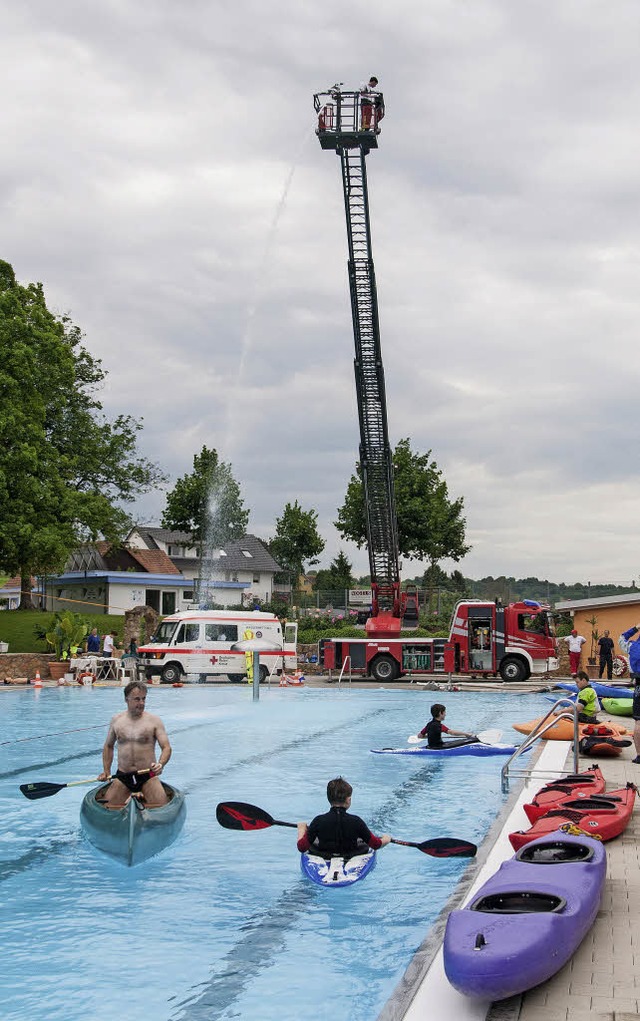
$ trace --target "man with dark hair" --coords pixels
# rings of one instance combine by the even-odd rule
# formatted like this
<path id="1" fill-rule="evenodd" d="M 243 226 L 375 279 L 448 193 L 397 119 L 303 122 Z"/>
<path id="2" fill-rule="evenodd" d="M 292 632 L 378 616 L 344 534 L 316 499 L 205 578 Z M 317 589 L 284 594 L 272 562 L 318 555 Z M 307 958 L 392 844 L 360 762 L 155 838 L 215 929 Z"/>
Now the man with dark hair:
<path id="1" fill-rule="evenodd" d="M 120 807 L 127 802 L 130 796 L 141 794 L 147 804 L 155 806 L 167 803 L 168 799 L 164 787 L 158 778 L 172 754 L 171 746 L 163 723 L 160 718 L 144 711 L 148 685 L 139 681 L 132 681 L 123 689 L 127 710 L 112 717 L 103 750 L 103 771 L 97 779 L 104 781 L 110 778 L 116 742 L 118 746 L 118 768 L 104 797 L 104 802 L 113 808 Z M 160 756 L 156 761 L 155 752 L 156 742 L 160 748 Z"/>
<path id="2" fill-rule="evenodd" d="M 375 124 L 372 126 L 377 127 L 377 121 L 381 119 L 384 115 L 384 106 L 381 93 L 377 90 L 378 82 L 378 78 L 372 75 L 367 85 L 362 84 L 360 89 L 361 95 L 361 131 L 367 131 L 371 130 L 374 107 L 376 111 Z"/>
<path id="3" fill-rule="evenodd" d="M 391 838 L 387 833 L 379 837 L 373 834 L 361 818 L 348 813 L 351 803 L 352 787 L 344 778 L 339 777 L 330 781 L 327 786 L 327 797 L 331 806 L 329 812 L 315 817 L 309 825 L 305 822 L 299 822 L 297 829 L 298 836 L 297 847 L 300 852 L 310 852 L 326 859 L 337 857 L 347 859 L 366 852 L 369 848 L 377 850 L 389 843 Z"/>
<path id="4" fill-rule="evenodd" d="M 465 732 L 459 732 L 448 727 L 444 723 L 444 718 L 446 714 L 446 707 L 438 702 L 431 706 L 432 718 L 418 734 L 421 739 L 427 738 L 429 748 L 436 748 L 453 747 L 479 741 L 476 736 Z M 443 734 L 465 739 L 444 743 L 442 738 Z"/>
<path id="5" fill-rule="evenodd" d="M 608 681 L 612 680 L 613 666 L 613 653 L 614 643 L 610 636 L 609 630 L 605 630 L 603 636 L 599 638 L 598 642 L 599 660 L 599 678 L 602 678 L 606 667 Z"/>

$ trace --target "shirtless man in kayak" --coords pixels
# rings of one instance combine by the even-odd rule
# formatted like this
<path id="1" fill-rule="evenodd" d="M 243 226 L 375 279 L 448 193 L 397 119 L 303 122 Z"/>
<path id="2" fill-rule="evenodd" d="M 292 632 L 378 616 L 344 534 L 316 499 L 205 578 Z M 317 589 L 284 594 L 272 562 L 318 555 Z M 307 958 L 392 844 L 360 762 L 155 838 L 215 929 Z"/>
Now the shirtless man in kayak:
<path id="1" fill-rule="evenodd" d="M 104 803 L 115 808 L 123 806 L 132 794 L 142 793 L 147 804 L 156 806 L 168 803 L 167 795 L 158 777 L 171 756 L 172 750 L 164 725 L 160 718 L 145 711 L 147 685 L 139 681 L 132 681 L 123 689 L 127 707 L 126 711 L 116 714 L 111 720 L 103 751 L 103 771 L 97 779 L 104 781 L 110 778 L 116 741 L 118 745 L 118 769 L 104 797 Z M 156 741 L 160 748 L 160 756 L 156 761 L 155 752 Z"/>

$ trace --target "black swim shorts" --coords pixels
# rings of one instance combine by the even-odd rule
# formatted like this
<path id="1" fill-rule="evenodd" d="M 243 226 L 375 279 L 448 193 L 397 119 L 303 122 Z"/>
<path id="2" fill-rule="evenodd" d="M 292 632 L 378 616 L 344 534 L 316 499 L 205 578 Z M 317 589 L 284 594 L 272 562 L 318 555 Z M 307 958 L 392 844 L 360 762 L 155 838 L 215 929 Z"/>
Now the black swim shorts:
<path id="1" fill-rule="evenodd" d="M 147 782 L 150 778 L 149 772 L 145 772 L 141 774 L 137 772 L 125 772 L 118 770 L 115 774 L 115 778 L 124 784 L 131 793 L 136 793 L 141 791 L 143 784 Z"/>

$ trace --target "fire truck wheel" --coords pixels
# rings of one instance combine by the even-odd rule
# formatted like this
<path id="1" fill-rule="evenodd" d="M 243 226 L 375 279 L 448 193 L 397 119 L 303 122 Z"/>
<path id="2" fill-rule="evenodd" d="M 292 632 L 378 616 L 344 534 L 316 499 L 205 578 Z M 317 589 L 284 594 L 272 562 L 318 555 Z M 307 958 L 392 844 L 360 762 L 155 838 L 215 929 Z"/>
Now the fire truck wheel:
<path id="1" fill-rule="evenodd" d="M 182 673 L 179 664 L 175 663 L 170 663 L 165 666 L 162 671 L 161 677 L 164 684 L 171 684 L 179 682 L 181 679 Z"/>
<path id="2" fill-rule="evenodd" d="M 395 680 L 397 673 L 397 666 L 395 660 L 390 656 L 379 656 L 372 665 L 371 672 L 374 679 L 380 682 L 387 682 Z"/>
<path id="3" fill-rule="evenodd" d="M 520 682 L 527 679 L 527 671 L 524 663 L 520 660 L 516 658 L 508 657 L 500 664 L 500 674 L 504 682 Z"/>

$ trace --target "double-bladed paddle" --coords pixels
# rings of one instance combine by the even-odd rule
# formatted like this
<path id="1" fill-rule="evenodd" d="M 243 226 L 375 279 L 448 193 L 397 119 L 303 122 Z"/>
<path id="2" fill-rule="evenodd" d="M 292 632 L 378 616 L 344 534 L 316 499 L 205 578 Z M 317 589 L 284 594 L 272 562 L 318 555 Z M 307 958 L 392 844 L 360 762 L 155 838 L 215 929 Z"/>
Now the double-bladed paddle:
<path id="1" fill-rule="evenodd" d="M 48 782 L 37 782 L 24 784 L 20 785 L 20 790 L 25 797 L 29 800 L 37 800 L 50 797 L 56 794 L 61 790 L 70 787 L 107 782 L 114 777 L 109 776 L 103 781 L 98 778 L 94 778 L 60 784 Z M 138 775 L 147 773 L 151 774 L 151 769 L 137 770 Z"/>
<path id="2" fill-rule="evenodd" d="M 492 729 L 479 732 L 470 739 L 468 740 L 475 742 L 477 741 L 486 744 L 498 744 L 503 734 L 502 730 Z M 426 740 L 427 739 L 416 734 L 414 735 L 410 735 L 407 739 L 408 743 L 415 744 Z"/>
<path id="3" fill-rule="evenodd" d="M 247 803 L 235 802 L 225 802 L 217 804 L 216 815 L 218 823 L 225 828 L 244 831 L 264 829 L 273 826 L 296 828 L 298 824 L 274 819 L 270 814 L 260 808 Z M 477 850 L 476 844 L 455 838 L 441 837 L 418 843 L 391 838 L 391 843 L 415 848 L 428 855 L 436 858 L 459 857 L 475 857 Z"/>

